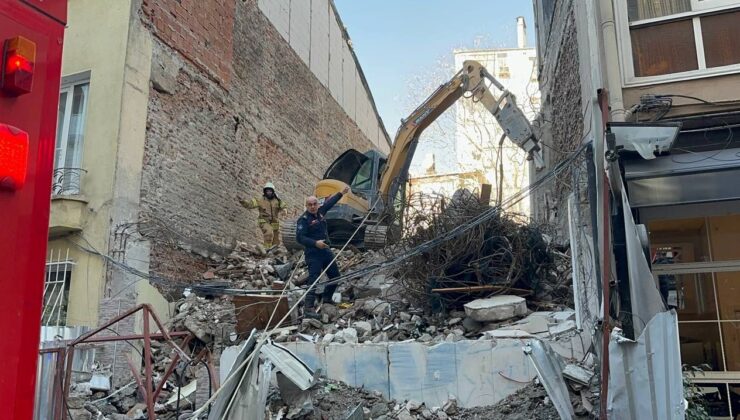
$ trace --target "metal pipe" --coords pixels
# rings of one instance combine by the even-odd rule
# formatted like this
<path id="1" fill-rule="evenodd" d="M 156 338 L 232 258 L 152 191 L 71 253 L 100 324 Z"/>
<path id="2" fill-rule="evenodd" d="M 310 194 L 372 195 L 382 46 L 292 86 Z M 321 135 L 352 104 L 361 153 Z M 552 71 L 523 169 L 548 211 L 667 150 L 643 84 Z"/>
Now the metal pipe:
<path id="1" fill-rule="evenodd" d="M 154 392 L 153 399 L 156 401 L 167 380 L 172 374 L 176 368 L 180 358 L 179 354 L 176 352 L 169 367 L 161 379 L 159 384 Z M 182 343 L 182 347 L 186 347 L 193 335 L 189 334 Z"/>
<path id="2" fill-rule="evenodd" d="M 135 334 L 133 335 L 105 336 L 106 337 L 91 337 L 85 340 L 84 343 L 114 342 L 120 341 L 124 341 L 143 340 L 145 335 L 139 335 Z M 156 333 L 158 334 L 151 334 L 149 338 L 156 340 L 166 340 L 169 338 L 163 334 Z M 188 332 L 172 332 L 168 334 L 171 337 L 185 337 L 191 334 Z"/>
<path id="3" fill-rule="evenodd" d="M 141 305 L 131 309 L 123 314 L 117 316 L 112 319 L 106 323 L 94 330 L 77 338 L 68 345 L 72 347 L 78 344 L 84 342 L 88 342 L 87 339 L 97 334 L 103 330 L 108 328 L 125 318 L 142 309 L 145 305 Z"/>
<path id="4" fill-rule="evenodd" d="M 149 309 L 147 304 L 144 308 L 143 314 L 144 316 L 143 323 L 145 370 L 145 381 L 147 413 L 149 420 L 155 420 L 154 405 L 153 397 L 152 380 L 153 372 L 152 374 L 151 351 L 151 343 L 149 319 Z"/>
<path id="5" fill-rule="evenodd" d="M 621 71 L 616 33 L 612 0 L 599 0 L 600 27 L 602 32 L 604 63 L 603 70 L 606 74 L 606 87 L 609 92 L 609 100 L 611 120 L 619 122 L 625 121 L 625 112 L 622 94 Z"/>
<path id="6" fill-rule="evenodd" d="M 147 391 L 142 380 L 140 375 L 139 370 L 135 365 L 129 354 L 126 354 L 126 359 L 134 379 L 138 386 L 142 394 L 143 395 L 147 395 Z"/>

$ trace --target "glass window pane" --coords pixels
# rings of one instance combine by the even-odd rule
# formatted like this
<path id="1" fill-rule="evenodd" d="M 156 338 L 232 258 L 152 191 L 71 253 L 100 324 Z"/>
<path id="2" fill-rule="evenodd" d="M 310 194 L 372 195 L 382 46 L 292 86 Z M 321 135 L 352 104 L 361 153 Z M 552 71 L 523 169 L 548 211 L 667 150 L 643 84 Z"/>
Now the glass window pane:
<path id="1" fill-rule="evenodd" d="M 698 366 L 704 364 L 710 365 L 711 370 L 720 371 L 724 370 L 724 364 L 722 360 L 719 327 L 716 322 L 683 323 L 679 322 L 679 334 L 682 363 L 691 366 Z"/>
<path id="2" fill-rule="evenodd" d="M 65 120 L 66 116 L 67 92 L 63 90 L 60 94 L 58 109 L 58 122 L 56 139 L 55 146 L 55 160 L 54 167 L 56 168 L 60 167 L 60 161 L 62 153 L 64 143 L 64 139 L 62 139 L 62 133 Z"/>
<path id="3" fill-rule="evenodd" d="M 740 371 L 740 322 L 722 322 L 722 336 L 724 347 L 726 363 L 728 371 Z"/>
<path id="4" fill-rule="evenodd" d="M 372 187 L 372 172 L 374 160 L 372 159 L 367 159 L 362 165 L 353 179 L 351 187 L 352 189 L 367 190 Z"/>
<path id="5" fill-rule="evenodd" d="M 704 394 L 705 400 L 707 404 L 709 415 L 713 417 L 726 417 L 730 416 L 727 392 L 727 384 L 721 383 L 697 383 L 700 392 Z"/>
<path id="6" fill-rule="evenodd" d="M 740 243 L 740 215 L 729 215 L 725 216 L 710 217 L 709 221 L 712 255 L 712 260 L 717 261 L 740 260 L 740 246 L 737 245 Z"/>
<path id="7" fill-rule="evenodd" d="M 79 168 L 82 139 L 84 132 L 85 105 L 87 100 L 87 96 L 88 84 L 74 86 L 72 105 L 67 142 L 66 148 L 65 167 L 70 168 Z"/>
<path id="8" fill-rule="evenodd" d="M 735 419 L 740 418 L 740 384 L 729 384 L 730 390 L 730 401 L 733 415 L 735 416 Z"/>
<path id="9" fill-rule="evenodd" d="M 714 291 L 711 274 L 683 274 L 681 275 L 663 275 L 659 276 L 659 282 L 661 289 L 667 289 L 666 300 L 669 306 L 677 309 L 679 321 L 717 320 L 717 310 L 714 295 Z"/>
<path id="10" fill-rule="evenodd" d="M 708 68 L 735 64 L 740 63 L 740 43 L 735 41 L 740 38 L 740 11 L 706 16 L 701 17 L 701 25 L 706 64 Z"/>
<path id="11" fill-rule="evenodd" d="M 691 219 L 661 220 L 652 221 L 648 224 L 653 260 L 653 264 L 666 264 L 710 261 L 710 257 L 706 222 L 704 218 L 693 218 Z"/>
<path id="12" fill-rule="evenodd" d="M 740 321 L 740 272 L 726 272 L 724 273 L 716 273 L 717 298 L 719 307 L 720 319 L 725 320 L 736 320 Z"/>
<path id="13" fill-rule="evenodd" d="M 696 51 L 696 45 L 692 19 L 681 20 L 639 27 L 630 29 L 635 77 L 662 75 L 699 69 Z"/>
<path id="14" fill-rule="evenodd" d="M 691 10 L 690 0 L 628 0 L 628 13 L 630 22 L 640 20 L 660 17 L 680 13 L 687 12 Z"/>

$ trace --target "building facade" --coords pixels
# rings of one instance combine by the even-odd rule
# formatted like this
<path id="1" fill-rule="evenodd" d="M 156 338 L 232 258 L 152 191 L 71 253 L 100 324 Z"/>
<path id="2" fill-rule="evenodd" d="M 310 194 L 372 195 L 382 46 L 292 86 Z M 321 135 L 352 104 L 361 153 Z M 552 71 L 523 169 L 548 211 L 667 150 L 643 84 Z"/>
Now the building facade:
<path id="1" fill-rule="evenodd" d="M 525 188 L 529 182 L 529 166 L 527 162 L 527 154 L 510 140 L 502 139 L 504 132 L 493 116 L 483 107 L 471 100 L 462 100 L 456 108 L 455 123 L 455 148 L 460 172 L 482 171 L 488 183 L 493 186 L 492 198 L 500 197 L 505 200 Z M 479 62 L 507 89 L 515 95 L 519 106 L 530 121 L 534 119 L 539 111 L 540 97 L 537 79 L 537 56 L 536 49 L 526 45 L 526 24 L 523 17 L 518 17 L 517 21 L 518 31 L 517 48 L 504 48 L 479 50 L 458 50 L 454 52 L 455 68 L 461 69 L 465 60 L 474 60 Z M 530 212 L 529 199 L 525 199 L 510 207 L 510 211 L 528 216 Z"/>
<path id="2" fill-rule="evenodd" d="M 727 0 L 642 0 L 583 2 L 563 0 L 535 0 L 539 60 L 538 77 L 542 94 L 542 111 L 538 119 L 546 168 L 532 173 L 532 180 L 543 184 L 532 193 L 533 213 L 538 219 L 553 222 L 559 229 L 559 241 L 568 242 L 581 263 L 575 263 L 574 276 L 598 278 L 595 282 L 582 281 L 580 287 L 596 296 L 581 299 L 584 311 L 590 307 L 592 321 L 606 319 L 593 305 L 608 299 L 610 324 L 637 338 L 658 311 L 675 312 L 679 344 L 664 342 L 658 351 L 664 355 L 680 349 L 680 362 L 687 365 L 707 364 L 705 373 L 693 378 L 707 398 L 712 418 L 736 418 L 740 413 L 740 316 L 740 256 L 735 245 L 740 239 L 740 192 L 732 179 L 740 164 L 737 135 L 740 124 L 740 51 L 735 41 L 740 35 L 740 2 Z M 611 414 L 625 412 L 617 394 L 609 399 Z M 657 299 L 648 302 L 636 292 L 646 286 Z M 653 274 L 640 276 L 643 268 Z M 639 245 L 629 244 L 640 236 Z"/>
<path id="3" fill-rule="evenodd" d="M 162 318 L 168 318 L 172 301 L 205 270 L 208 256 L 228 253 L 238 241 L 250 242 L 259 235 L 255 215 L 242 208 L 235 197 L 261 194 L 263 183 L 273 181 L 281 198 L 288 203 L 290 217 L 302 210 L 303 200 L 331 162 L 347 148 L 389 150 L 391 144 L 345 30 L 332 1 L 216 1 L 191 2 L 136 0 L 70 0 L 63 62 L 43 320 L 43 326 L 97 326 L 141 303 L 151 303 Z M 101 363 L 127 370 L 124 352 L 103 350 L 99 356 Z M 122 325 L 120 331 L 140 331 L 141 318 Z"/>

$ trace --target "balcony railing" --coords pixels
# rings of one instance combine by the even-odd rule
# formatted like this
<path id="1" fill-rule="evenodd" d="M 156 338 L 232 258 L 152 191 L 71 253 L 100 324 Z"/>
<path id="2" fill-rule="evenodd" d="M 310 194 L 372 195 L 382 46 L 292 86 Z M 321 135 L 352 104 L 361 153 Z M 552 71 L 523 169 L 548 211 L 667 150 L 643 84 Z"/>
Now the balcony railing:
<path id="1" fill-rule="evenodd" d="M 79 195 L 80 193 L 81 180 L 82 174 L 88 172 L 81 168 L 58 168 L 53 171 L 52 194 L 53 196 L 66 195 Z"/>

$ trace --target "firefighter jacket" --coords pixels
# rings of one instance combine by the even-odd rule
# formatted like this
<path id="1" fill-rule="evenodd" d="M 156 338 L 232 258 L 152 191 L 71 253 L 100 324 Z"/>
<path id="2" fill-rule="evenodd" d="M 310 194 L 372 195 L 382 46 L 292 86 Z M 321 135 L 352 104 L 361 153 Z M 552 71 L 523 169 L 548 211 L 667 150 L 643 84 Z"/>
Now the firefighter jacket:
<path id="1" fill-rule="evenodd" d="M 250 209 L 258 208 L 259 214 L 258 223 L 279 223 L 279 215 L 281 211 L 287 207 L 276 195 L 271 199 L 267 199 L 264 195 L 263 197 L 240 201 L 243 207 Z"/>

